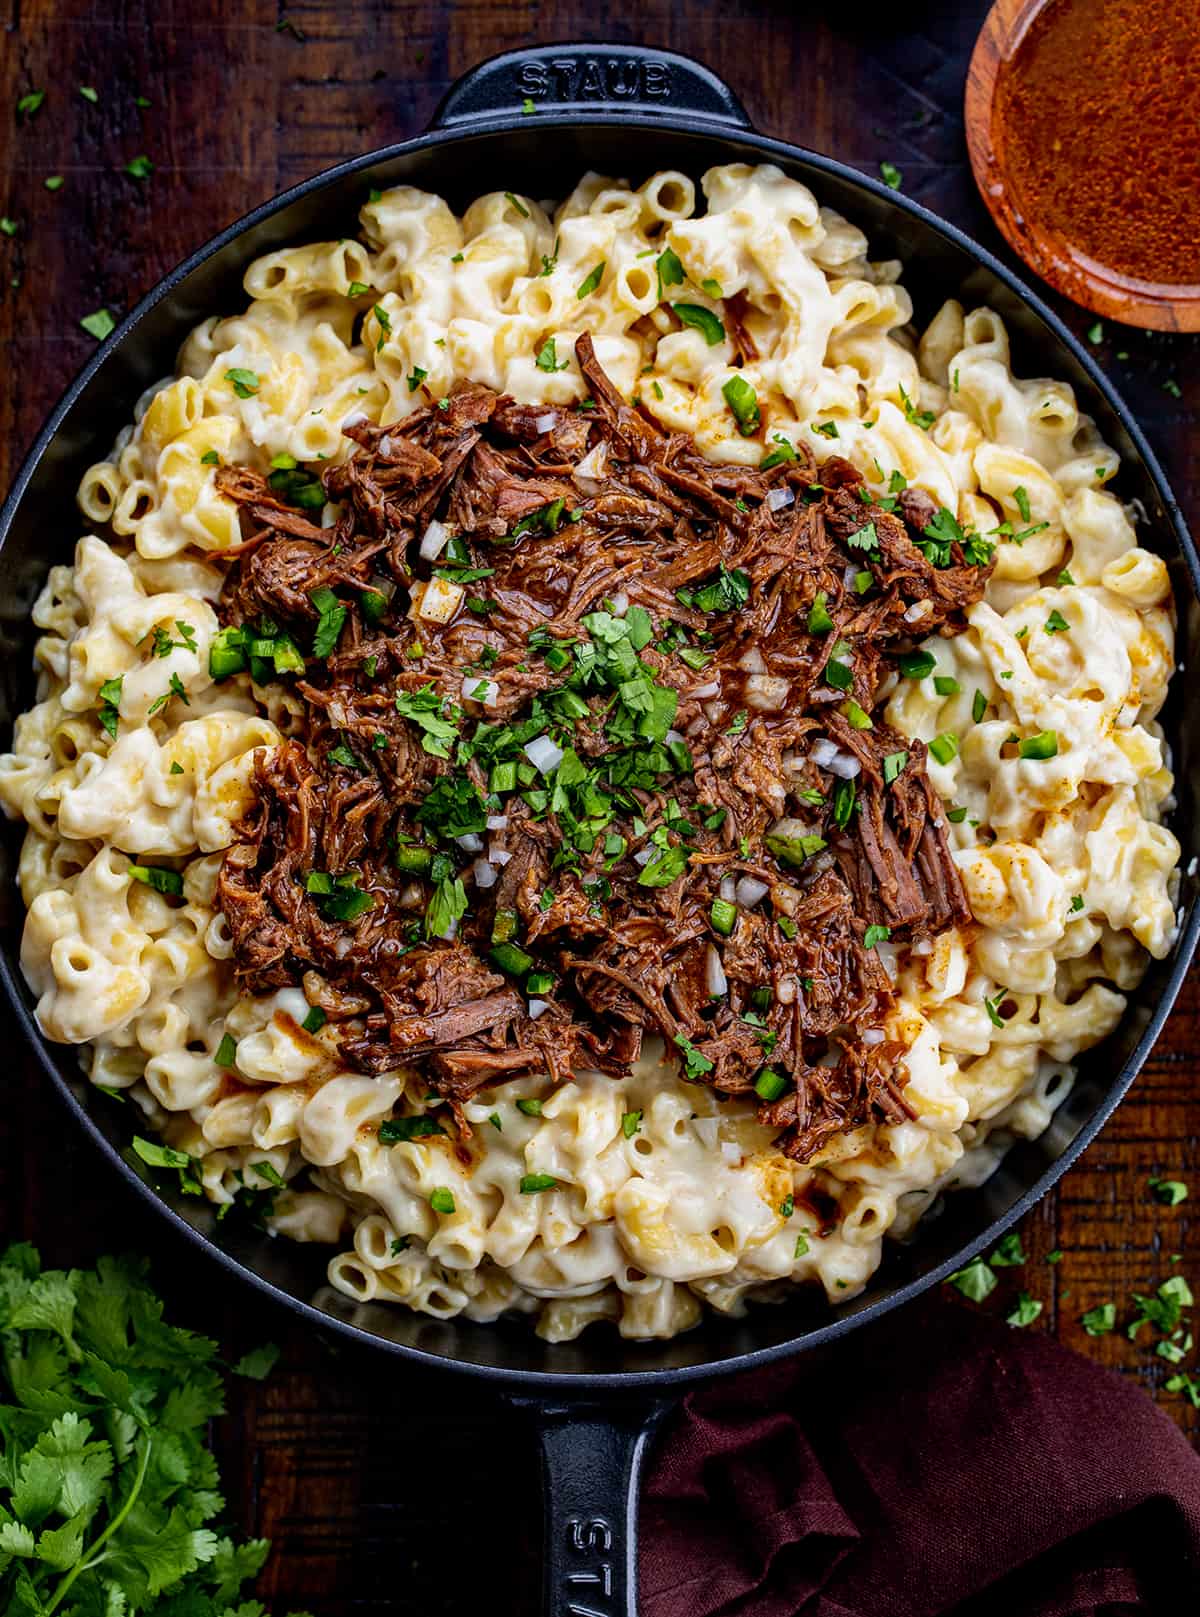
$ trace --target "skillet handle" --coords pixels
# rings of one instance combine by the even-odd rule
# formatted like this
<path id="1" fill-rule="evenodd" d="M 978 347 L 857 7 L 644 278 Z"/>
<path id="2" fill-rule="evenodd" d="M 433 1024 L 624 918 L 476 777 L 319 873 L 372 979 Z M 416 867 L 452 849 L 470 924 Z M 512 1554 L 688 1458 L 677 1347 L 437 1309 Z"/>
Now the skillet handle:
<path id="1" fill-rule="evenodd" d="M 536 1425 L 541 1451 L 544 1517 L 542 1610 L 545 1617 L 637 1617 L 637 1517 L 641 1471 L 649 1442 L 675 1401 L 646 1399 L 634 1402 L 548 1404 L 515 1398 L 512 1403 L 531 1417 Z"/>
<path id="2" fill-rule="evenodd" d="M 531 102 L 530 128 L 536 128 L 536 112 L 586 112 L 603 116 L 683 114 L 694 121 L 739 129 L 750 128 L 750 121 L 735 92 L 710 69 L 683 55 L 633 45 L 599 44 L 534 47 L 502 53 L 470 69 L 452 86 L 434 114 L 430 129 L 456 129 L 521 115 Z"/>

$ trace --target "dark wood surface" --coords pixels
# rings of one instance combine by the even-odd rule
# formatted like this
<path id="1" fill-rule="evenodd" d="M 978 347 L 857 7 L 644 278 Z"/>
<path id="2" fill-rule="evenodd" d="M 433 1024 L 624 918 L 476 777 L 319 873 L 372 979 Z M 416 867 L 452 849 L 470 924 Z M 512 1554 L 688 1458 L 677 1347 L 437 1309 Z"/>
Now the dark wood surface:
<path id="1" fill-rule="evenodd" d="M 648 0 L 599 26 L 595 7 L 558 0 L 303 3 L 282 10 L 264 0 L 167 0 L 148 10 L 114 0 L 8 0 L 0 68 L 6 137 L 0 150 L 0 213 L 20 221 L 15 237 L 0 236 L 0 483 L 6 485 L 46 412 L 94 346 L 76 322 L 99 305 L 125 310 L 189 249 L 268 195 L 338 159 L 420 131 L 452 78 L 487 54 L 527 43 L 606 37 L 684 49 L 726 72 L 759 127 L 874 172 L 885 158 L 902 169 L 905 190 L 1008 256 L 974 191 L 962 139 L 961 104 L 966 61 L 986 8 L 975 0 L 854 11 L 854 27 L 832 23 L 840 8 L 761 0 Z M 79 1263 L 112 1248 L 147 1250 L 173 1306 L 238 1349 L 271 1336 L 284 1346 L 283 1366 L 267 1386 L 239 1385 L 219 1434 L 233 1513 L 245 1529 L 271 1534 L 278 1552 L 261 1584 L 264 1598 L 318 1615 L 459 1612 L 483 1601 L 496 1613 L 528 1611 L 517 1576 L 536 1531 L 532 1462 L 491 1400 L 341 1356 L 253 1298 L 223 1290 L 207 1263 L 167 1244 L 91 1159 L 16 1049 L 4 1075 L 11 1097 L 0 1110 L 0 1236 L 34 1239 L 53 1262 Z M 1169 1368 L 1118 1336 L 1089 1340 L 1078 1323 L 1082 1310 L 1150 1288 L 1175 1268 L 1200 1277 L 1200 1005 L 1194 985 L 1185 992 L 1158 1049 L 1109 1127 L 1023 1227 L 1033 1259 L 1021 1280 L 1047 1307 L 1034 1327 L 1141 1381 L 1194 1436 L 1197 1412 L 1162 1389 Z M 1200 437 L 1188 420 L 1200 401 L 1197 341 L 1108 328 L 1098 351 L 1145 425 L 1194 524 L 1200 519 Z M 1171 1210 L 1149 1200 L 1146 1179 L 1157 1172 L 1193 1182 L 1193 1200 Z M 17 98 L 43 88 L 48 98 L 32 120 L 17 121 Z M 126 176 L 122 167 L 143 153 L 156 165 L 148 182 Z M 1061 304 L 1079 332 L 1091 319 Z M 96 105 L 78 95 L 79 84 L 96 88 Z"/>

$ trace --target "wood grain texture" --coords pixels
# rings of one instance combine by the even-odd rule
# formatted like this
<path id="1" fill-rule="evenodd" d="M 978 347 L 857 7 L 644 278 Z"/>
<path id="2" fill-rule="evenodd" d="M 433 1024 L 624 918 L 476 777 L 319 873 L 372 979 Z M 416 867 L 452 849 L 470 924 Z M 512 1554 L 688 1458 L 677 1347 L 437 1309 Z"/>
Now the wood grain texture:
<path id="1" fill-rule="evenodd" d="M 76 321 L 101 305 L 125 310 L 188 250 L 277 189 L 345 156 L 420 131 L 451 79 L 486 54 L 525 43 L 607 37 L 682 49 L 725 71 L 760 128 L 874 171 L 885 158 L 902 169 L 904 189 L 1008 257 L 971 183 L 960 116 L 966 61 L 987 6 L 975 0 L 943 0 L 838 28 L 835 9 L 761 0 L 648 0 L 599 25 L 594 8 L 571 0 L 296 3 L 283 11 L 265 0 L 163 0 L 151 10 L 117 0 L 7 0 L 0 83 L 7 137 L 0 148 L 0 213 L 20 222 L 15 237 L 0 236 L 0 484 L 7 485 L 41 420 L 93 346 Z M 16 1050 L 3 1076 L 16 1098 L 0 1109 L 0 1235 L 36 1239 L 50 1261 L 78 1264 L 110 1248 L 146 1250 L 176 1310 L 239 1351 L 269 1335 L 285 1345 L 283 1367 L 266 1386 L 241 1385 L 219 1435 L 235 1519 L 277 1541 L 262 1597 L 328 1617 L 396 1611 L 431 1617 L 485 1600 L 495 1614 L 530 1610 L 521 1588 L 536 1527 L 534 1465 L 493 1400 L 443 1380 L 423 1381 L 314 1338 L 253 1299 L 218 1288 L 208 1265 L 168 1241 L 92 1161 Z M 1031 1264 L 1007 1275 L 991 1306 L 1009 1306 L 1021 1284 L 1048 1305 L 1035 1327 L 1141 1381 L 1194 1436 L 1197 1413 L 1161 1389 L 1169 1368 L 1118 1336 L 1089 1340 L 1078 1323 L 1084 1309 L 1149 1288 L 1178 1267 L 1200 1276 L 1200 997 L 1187 989 L 1155 1054 L 1103 1135 L 1024 1226 Z M 1148 430 L 1194 523 L 1200 516 L 1200 437 L 1188 423 L 1200 403 L 1200 363 L 1194 342 L 1111 328 L 1098 351 Z M 1145 1181 L 1158 1171 L 1193 1182 L 1195 1198 L 1172 1211 L 1149 1200 Z M 17 123 L 16 99 L 44 87 L 48 99 L 31 121 Z M 147 183 L 126 176 L 123 165 L 144 152 L 156 166 Z M 1079 332 L 1092 317 L 1059 305 Z M 98 90 L 96 106 L 78 96 L 81 83 Z M 42 185 L 54 173 L 65 177 L 57 193 Z"/>

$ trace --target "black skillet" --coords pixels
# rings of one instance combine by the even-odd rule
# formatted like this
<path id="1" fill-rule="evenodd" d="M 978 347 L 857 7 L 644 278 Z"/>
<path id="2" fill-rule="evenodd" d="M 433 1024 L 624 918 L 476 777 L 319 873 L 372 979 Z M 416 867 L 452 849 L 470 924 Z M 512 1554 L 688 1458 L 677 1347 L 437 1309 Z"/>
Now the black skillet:
<path id="1" fill-rule="evenodd" d="M 1180 608 L 1180 662 L 1196 657 L 1200 570 L 1179 509 L 1136 423 L 1088 354 L 1043 303 L 992 256 L 914 203 L 835 161 L 757 134 L 731 90 L 701 65 L 667 52 L 601 45 L 535 48 L 498 57 L 470 71 L 448 94 L 426 135 L 349 161 L 297 186 L 224 231 L 156 287 L 96 354 L 46 423 L 0 515 L 0 728 L 32 700 L 30 605 L 50 563 L 67 559 L 80 526 L 72 495 L 83 468 L 106 452 L 143 388 L 171 370 L 182 337 L 205 316 L 242 307 L 241 275 L 251 260 L 282 245 L 353 234 L 366 190 L 406 182 L 443 195 L 457 208 L 492 188 L 561 197 L 588 168 L 639 180 L 657 168 L 678 167 L 698 177 L 709 165 L 737 161 L 777 163 L 868 233 L 875 255 L 901 257 L 922 320 L 948 295 L 991 304 L 1009 325 L 1017 371 L 1065 378 L 1124 462 L 1117 489 L 1146 509 L 1144 540 L 1168 559 Z M 717 1318 L 670 1342 L 630 1343 L 597 1326 L 571 1345 L 546 1345 L 522 1322 L 489 1326 L 435 1321 L 380 1304 L 354 1305 L 323 1284 L 322 1261 L 312 1248 L 216 1228 L 208 1209 L 157 1194 L 121 1156 L 128 1129 L 121 1111 L 83 1083 L 70 1050 L 41 1040 L 17 963 L 21 921 L 12 838 L 4 850 L 2 977 L 13 1011 L 47 1075 L 99 1150 L 159 1215 L 234 1276 L 311 1322 L 404 1360 L 481 1379 L 535 1415 L 541 1434 L 546 1506 L 545 1611 L 609 1617 L 635 1612 L 635 1521 L 638 1472 L 654 1424 L 690 1384 L 829 1343 L 918 1295 L 988 1245 L 1047 1190 L 1091 1140 L 1132 1082 L 1166 1019 L 1197 941 L 1195 881 L 1185 876 L 1180 938 L 1170 958 L 1152 965 L 1118 1032 L 1080 1060 L 1078 1080 L 1041 1139 L 1016 1145 L 982 1189 L 954 1193 L 910 1245 L 893 1247 L 866 1292 L 834 1313 L 805 1294 L 737 1320 Z M 1183 721 L 1182 679 L 1164 717 L 1178 775 L 1179 809 L 1173 820 L 1186 871 L 1200 847 L 1194 822 L 1200 729 Z"/>

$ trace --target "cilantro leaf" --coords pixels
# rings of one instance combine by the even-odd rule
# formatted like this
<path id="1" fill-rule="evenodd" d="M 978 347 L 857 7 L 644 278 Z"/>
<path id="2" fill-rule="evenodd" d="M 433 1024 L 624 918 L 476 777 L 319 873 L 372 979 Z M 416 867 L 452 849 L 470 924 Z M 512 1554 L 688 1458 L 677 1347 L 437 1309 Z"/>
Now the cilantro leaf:
<path id="1" fill-rule="evenodd" d="M 268 1376 L 280 1357 L 280 1350 L 276 1344 L 269 1342 L 244 1354 L 232 1367 L 234 1374 L 250 1379 L 261 1381 Z"/>
<path id="2" fill-rule="evenodd" d="M 314 636 L 312 655 L 316 658 L 325 659 L 332 653 L 337 643 L 346 620 L 348 609 L 328 588 L 321 588 L 311 592 L 310 599 L 319 614 Z"/>
<path id="3" fill-rule="evenodd" d="M 981 1302 L 994 1290 L 998 1283 L 995 1275 L 982 1256 L 977 1256 L 966 1266 L 949 1277 L 946 1283 L 953 1286 L 969 1299 L 976 1302 Z"/>
<path id="4" fill-rule="evenodd" d="M 400 692 L 395 699 L 396 711 L 422 729 L 422 749 L 432 756 L 446 758 L 450 756 L 449 747 L 458 740 L 458 725 L 442 716 L 444 701 L 430 683 L 417 692 Z"/>
<path id="5" fill-rule="evenodd" d="M 681 1034 L 676 1034 L 673 1041 L 683 1054 L 685 1075 L 687 1079 L 694 1080 L 713 1070 L 713 1062 L 702 1054 L 688 1038 Z"/>

